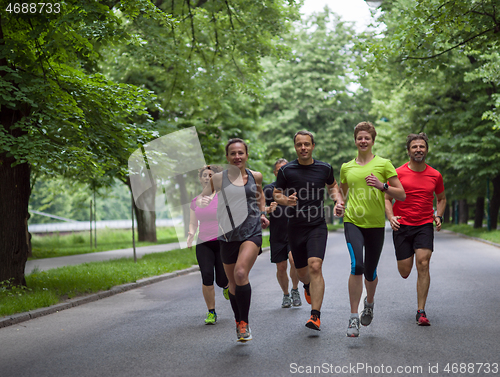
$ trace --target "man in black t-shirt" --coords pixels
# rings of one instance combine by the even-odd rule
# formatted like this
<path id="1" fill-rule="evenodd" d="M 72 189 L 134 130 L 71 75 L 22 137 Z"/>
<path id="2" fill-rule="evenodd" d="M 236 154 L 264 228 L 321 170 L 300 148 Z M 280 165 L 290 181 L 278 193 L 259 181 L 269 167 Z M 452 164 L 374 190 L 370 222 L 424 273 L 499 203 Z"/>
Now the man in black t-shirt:
<path id="1" fill-rule="evenodd" d="M 266 210 L 269 214 L 270 226 L 270 252 L 271 262 L 276 264 L 277 270 L 277 280 L 283 292 L 282 308 L 288 308 L 292 306 L 301 306 L 301 301 L 298 286 L 299 281 L 288 242 L 287 227 L 288 219 L 292 214 L 292 208 L 288 206 L 279 205 L 273 209 L 271 207 L 277 203 L 272 199 L 276 181 L 265 186 L 263 190 L 266 202 Z M 275 162 L 273 171 L 275 176 L 277 176 L 278 170 L 288 162 L 285 158 L 280 158 Z M 289 285 L 289 278 L 287 274 L 288 263 L 286 259 L 290 259 L 290 277 L 292 281 L 292 288 L 290 293 L 288 289 Z"/>
<path id="2" fill-rule="evenodd" d="M 320 330 L 320 311 L 323 299 L 325 285 L 322 273 L 322 265 L 325 253 L 327 240 L 327 230 L 323 205 L 326 185 L 329 197 L 335 200 L 340 199 L 340 194 L 333 174 L 333 170 L 330 164 L 311 158 L 315 146 L 313 134 L 307 131 L 298 131 L 294 137 L 294 145 L 298 158 L 280 168 L 277 177 L 274 198 L 278 204 L 291 206 L 294 213 L 289 219 L 287 228 L 290 246 L 297 271 L 298 276 L 304 285 L 306 301 L 311 304 L 311 316 L 305 326 L 315 330 Z M 288 196 L 284 195 L 286 190 L 293 193 Z"/>

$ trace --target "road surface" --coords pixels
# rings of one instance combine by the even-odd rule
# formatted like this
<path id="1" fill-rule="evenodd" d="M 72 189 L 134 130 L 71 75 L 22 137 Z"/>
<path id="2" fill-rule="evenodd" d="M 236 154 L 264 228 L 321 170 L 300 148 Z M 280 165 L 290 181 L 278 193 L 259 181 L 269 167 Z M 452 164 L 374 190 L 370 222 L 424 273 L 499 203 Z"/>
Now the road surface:
<path id="1" fill-rule="evenodd" d="M 275 277 L 275 267 L 269 261 L 269 252 L 259 257 L 250 275 L 253 290 L 250 323 L 254 339 L 246 344 L 236 343 L 235 326 L 229 302 L 224 300 L 220 288 L 216 289 L 218 323 L 214 326 L 204 326 L 205 307 L 201 291 L 200 273 L 189 274 L 16 325 L 0 329 L 0 377 L 107 376 L 131 377 L 174 376 L 290 376 L 296 375 L 375 376 L 500 376 L 500 248 L 442 232 L 436 235 L 435 251 L 431 261 L 431 285 L 426 311 L 433 326 L 420 328 L 415 324 L 416 302 L 416 269 L 405 281 L 397 272 L 390 230 L 386 234 L 386 240 L 378 271 L 380 279 L 375 302 L 374 320 L 369 327 L 362 327 L 359 339 L 345 337 L 349 314 L 347 285 L 350 263 L 343 232 L 330 233 L 324 267 L 326 290 L 321 319 L 321 332 L 316 332 L 303 326 L 310 315 L 310 307 L 305 302 L 300 308 L 281 309 L 281 292 Z"/>

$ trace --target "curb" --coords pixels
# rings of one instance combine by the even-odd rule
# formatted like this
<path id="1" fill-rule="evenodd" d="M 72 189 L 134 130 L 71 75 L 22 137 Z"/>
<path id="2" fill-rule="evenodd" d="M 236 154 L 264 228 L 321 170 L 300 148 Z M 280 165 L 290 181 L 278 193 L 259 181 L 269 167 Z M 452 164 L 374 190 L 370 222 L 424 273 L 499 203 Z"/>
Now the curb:
<path id="1" fill-rule="evenodd" d="M 49 307 L 41 308 L 35 310 L 11 315 L 0 319 L 0 328 L 6 327 L 30 320 L 36 318 L 51 314 L 105 298 L 130 290 L 142 287 L 159 282 L 198 271 L 200 270 L 198 265 L 194 265 L 191 267 L 186 269 L 147 278 L 141 279 L 133 283 L 128 283 L 110 288 L 111 289 L 72 299 L 53 305 Z M 269 246 L 262 249 L 264 253 L 269 251 L 270 247 Z"/>
<path id="2" fill-rule="evenodd" d="M 194 272 L 199 271 L 199 266 L 196 265 L 189 268 L 157 276 L 141 279 L 133 283 L 129 283 L 113 287 L 109 290 L 95 293 L 85 296 L 79 297 L 57 304 L 51 306 L 9 316 L 0 319 L 0 328 L 7 327 L 13 325 L 36 318 L 55 313 L 101 299 L 105 298 L 134 289 L 142 287 L 159 282 Z"/>
<path id="3" fill-rule="evenodd" d="M 477 241 L 482 242 L 488 244 L 492 246 L 499 247 L 500 249 L 500 244 L 490 241 L 475 237 L 470 236 L 460 233 L 454 232 L 450 230 L 444 229 L 441 230 L 441 231 L 459 236 L 460 237 Z"/>

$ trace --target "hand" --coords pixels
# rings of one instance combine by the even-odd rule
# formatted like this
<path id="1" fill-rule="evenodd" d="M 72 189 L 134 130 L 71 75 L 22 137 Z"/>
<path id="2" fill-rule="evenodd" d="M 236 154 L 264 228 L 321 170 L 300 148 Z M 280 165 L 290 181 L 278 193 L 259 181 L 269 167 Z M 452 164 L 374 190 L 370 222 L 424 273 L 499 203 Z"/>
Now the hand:
<path id="1" fill-rule="evenodd" d="M 398 231 L 400 229 L 400 225 L 401 225 L 398 220 L 401 219 L 401 216 L 394 216 L 389 220 L 390 222 L 391 227 L 394 231 Z"/>
<path id="2" fill-rule="evenodd" d="M 339 217 L 343 217 L 345 212 L 345 209 L 344 202 L 341 202 L 337 201 L 336 205 L 335 203 L 334 212 L 335 216 Z"/>
<path id="3" fill-rule="evenodd" d="M 192 248 L 192 244 L 194 237 L 194 233 L 192 233 L 188 232 L 187 242 L 187 246 L 190 250 Z"/>
<path id="4" fill-rule="evenodd" d="M 200 208 L 204 208 L 208 206 L 211 202 L 213 198 L 212 198 L 209 196 L 204 196 L 201 198 L 201 202 L 199 206 Z"/>
<path id="5" fill-rule="evenodd" d="M 434 215 L 433 216 L 434 220 L 436 224 L 436 231 L 440 231 L 442 226 L 441 220 L 438 216 Z"/>
<path id="6" fill-rule="evenodd" d="M 372 172 L 370 176 L 365 177 L 366 182 L 368 186 L 374 187 L 377 189 L 382 191 L 383 189 L 383 184 Z"/>
<path id="7" fill-rule="evenodd" d="M 292 206 L 296 206 L 297 204 L 297 194 L 295 191 L 294 193 L 289 196 L 288 195 L 287 201 L 288 199 L 287 205 Z"/>
<path id="8" fill-rule="evenodd" d="M 261 222 L 261 228 L 263 229 L 265 229 L 269 226 L 270 222 L 263 214 L 260 218 Z"/>
<path id="9" fill-rule="evenodd" d="M 274 212 L 277 206 L 277 202 L 273 201 L 274 202 L 270 202 L 272 203 L 270 204 L 268 213 Z"/>

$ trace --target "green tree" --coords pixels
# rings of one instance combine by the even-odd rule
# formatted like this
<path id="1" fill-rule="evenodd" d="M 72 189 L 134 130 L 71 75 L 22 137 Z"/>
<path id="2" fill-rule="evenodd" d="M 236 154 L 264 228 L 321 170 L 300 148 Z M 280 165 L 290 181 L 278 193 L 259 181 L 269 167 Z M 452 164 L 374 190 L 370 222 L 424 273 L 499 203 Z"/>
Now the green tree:
<path id="1" fill-rule="evenodd" d="M 261 95 L 261 56 L 280 56 L 285 49 L 278 38 L 288 31 L 292 20 L 298 18 L 297 4 L 291 0 L 268 0 L 256 2 L 245 0 L 211 1 L 176 1 L 164 0 L 155 3 L 163 12 L 173 15 L 178 22 L 170 27 L 163 27 L 152 19 L 139 17 L 127 25 L 127 31 L 137 38 L 138 43 L 108 46 L 101 51 L 106 58 L 101 63 L 101 69 L 113 80 L 147 88 L 156 93 L 159 107 L 151 106 L 149 110 L 160 136 L 187 127 L 196 126 L 207 162 L 225 162 L 223 145 L 229 137 L 240 137 L 255 140 L 259 102 Z M 143 223 L 153 224 L 154 212 L 145 212 L 136 208 L 140 236 Z M 178 177 L 178 191 L 181 196 L 189 197 L 185 177 Z"/>
<path id="2" fill-rule="evenodd" d="M 0 141 L 0 281 L 7 280 L 16 285 L 25 284 L 24 271 L 28 250 L 27 221 L 31 171 L 47 174 L 68 176 L 83 181 L 101 176 L 103 172 L 123 168 L 120 162 L 129 152 L 131 139 L 143 144 L 154 135 L 136 121 L 138 116 L 146 117 L 145 104 L 151 101 L 151 92 L 135 86 L 115 83 L 96 71 L 98 56 L 95 46 L 131 38 L 122 28 L 123 19 L 117 17 L 118 10 L 129 21 L 142 12 L 167 26 L 172 22 L 169 17 L 158 12 L 151 2 L 144 0 L 112 2 L 78 1 L 70 0 L 60 4 L 60 12 L 21 13 L 10 12 L 3 4 L 0 10 L 0 102 L 1 110 Z"/>
<path id="3" fill-rule="evenodd" d="M 315 133 L 315 157 L 330 163 L 338 172 L 342 163 L 353 158 L 355 151 L 353 140 L 353 130 L 355 125 L 362 120 L 374 120 L 368 113 L 370 106 L 370 93 L 359 84 L 363 79 L 361 72 L 363 61 L 359 49 L 355 47 L 355 42 L 362 36 L 357 36 L 349 23 L 344 22 L 327 8 L 323 12 L 313 15 L 298 26 L 296 31 L 286 38 L 286 44 L 292 51 L 292 56 L 287 60 L 268 60 L 266 66 L 266 98 L 263 103 L 262 120 L 264 129 L 263 138 L 269 150 L 269 158 L 285 157 L 290 160 L 296 158 L 292 139 L 296 131 L 304 129 Z"/>
<path id="4" fill-rule="evenodd" d="M 371 88 L 374 94 L 375 114 L 389 117 L 387 134 L 391 136 L 388 145 L 397 155 L 404 156 L 404 139 L 409 132 L 426 131 L 431 138 L 430 163 L 445 174 L 447 191 L 456 199 L 477 199 L 482 202 L 488 176 L 492 179 L 494 187 L 493 199 L 491 203 L 492 225 L 496 227 L 500 202 L 500 133 L 497 110 L 498 95 L 497 90 L 500 80 L 500 74 L 497 69 L 498 55 L 496 51 L 499 39 L 498 1 L 387 0 L 383 3 L 380 21 L 385 27 L 380 38 L 372 39 L 367 45 L 373 57 L 371 68 Z"/>

